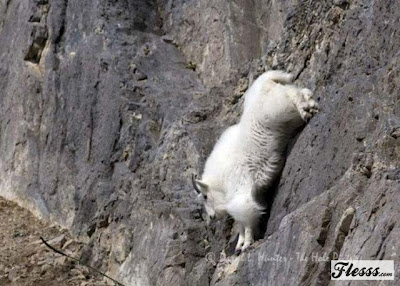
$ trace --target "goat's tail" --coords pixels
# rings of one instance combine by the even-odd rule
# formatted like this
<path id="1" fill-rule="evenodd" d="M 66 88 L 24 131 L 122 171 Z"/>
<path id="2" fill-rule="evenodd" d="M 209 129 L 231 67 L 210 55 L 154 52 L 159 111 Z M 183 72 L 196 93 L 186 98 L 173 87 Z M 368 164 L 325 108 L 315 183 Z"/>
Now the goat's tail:
<path id="1" fill-rule="evenodd" d="M 265 80 L 270 80 L 277 83 L 283 84 L 287 84 L 292 83 L 293 79 L 293 75 L 289 73 L 287 73 L 283 71 L 276 70 L 272 70 L 270 71 L 269 71 L 264 74 Z"/>

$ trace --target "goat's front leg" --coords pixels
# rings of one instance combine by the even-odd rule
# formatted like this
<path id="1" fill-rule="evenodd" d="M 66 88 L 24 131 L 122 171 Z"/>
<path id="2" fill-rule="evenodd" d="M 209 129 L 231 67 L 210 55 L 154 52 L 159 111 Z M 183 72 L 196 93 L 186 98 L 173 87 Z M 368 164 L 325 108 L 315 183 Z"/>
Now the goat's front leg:
<path id="1" fill-rule="evenodd" d="M 247 227 L 247 225 L 245 228 L 244 243 L 241 249 L 243 251 L 245 251 L 254 241 L 253 232 L 251 227 Z"/>
<path id="2" fill-rule="evenodd" d="M 235 248 L 235 252 L 236 254 L 240 253 L 241 250 L 245 240 L 245 228 L 241 225 L 239 225 L 239 235 L 236 247 Z"/>

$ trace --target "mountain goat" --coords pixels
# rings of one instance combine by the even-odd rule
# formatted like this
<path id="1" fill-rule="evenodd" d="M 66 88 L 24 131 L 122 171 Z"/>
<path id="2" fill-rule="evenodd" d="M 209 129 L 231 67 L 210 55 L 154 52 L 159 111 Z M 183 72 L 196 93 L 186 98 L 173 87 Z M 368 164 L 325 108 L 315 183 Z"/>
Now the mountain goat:
<path id="1" fill-rule="evenodd" d="M 297 129 L 310 119 L 318 110 L 317 103 L 311 99 L 312 93 L 309 89 L 302 89 L 290 84 L 293 78 L 290 74 L 280 71 L 269 71 L 261 74 L 245 94 L 244 109 L 239 123 L 228 128 L 220 137 L 206 162 L 203 174 L 200 180 L 196 180 L 193 175 L 192 182 L 195 189 L 204 198 L 204 206 L 208 215 L 208 219 L 228 214 L 232 216 L 239 226 L 239 236 L 235 251 L 243 251 L 253 243 L 253 231 L 265 208 L 256 201 L 255 196 L 257 191 L 268 189 L 283 167 L 287 145 Z"/>

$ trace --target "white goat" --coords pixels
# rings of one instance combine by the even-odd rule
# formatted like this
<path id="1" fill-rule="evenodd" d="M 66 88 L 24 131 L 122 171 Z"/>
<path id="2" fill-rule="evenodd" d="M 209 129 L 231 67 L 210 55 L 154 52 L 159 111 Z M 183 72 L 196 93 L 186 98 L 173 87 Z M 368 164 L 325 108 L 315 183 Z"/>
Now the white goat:
<path id="1" fill-rule="evenodd" d="M 264 209 L 255 199 L 255 194 L 262 186 L 264 191 L 269 187 L 281 170 L 285 161 L 284 157 L 288 142 L 293 136 L 295 131 L 306 122 L 319 110 L 315 101 L 311 99 L 312 93 L 309 89 L 302 89 L 288 84 L 292 82 L 292 75 L 279 71 L 268 71 L 260 76 L 253 84 L 245 94 L 244 110 L 239 123 L 230 127 L 222 134 L 206 162 L 201 180 L 192 179 L 195 190 L 202 195 L 208 218 L 219 217 L 225 214 L 231 215 L 239 225 L 239 236 L 236 251 L 244 251 L 253 241 L 253 231 Z"/>

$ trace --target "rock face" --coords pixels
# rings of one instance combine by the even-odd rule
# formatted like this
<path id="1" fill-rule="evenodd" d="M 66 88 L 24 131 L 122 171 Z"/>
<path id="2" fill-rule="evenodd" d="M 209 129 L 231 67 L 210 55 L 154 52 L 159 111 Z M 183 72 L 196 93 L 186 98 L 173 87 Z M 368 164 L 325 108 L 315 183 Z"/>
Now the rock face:
<path id="1" fill-rule="evenodd" d="M 79 257 L 80 252 L 84 244 L 78 242 L 72 239 L 65 229 L 61 229 L 56 225 L 49 226 L 43 221 L 36 218 L 27 210 L 18 206 L 14 203 L 0 198 L 0 285 L 13 285 L 24 286 L 35 285 L 102 286 L 110 285 L 103 276 L 97 273 L 91 273 L 89 268 L 57 253 L 45 246 L 39 238 L 41 236 L 45 237 L 50 245 L 74 257 Z"/>
<path id="2" fill-rule="evenodd" d="M 0 0 L 0 195 L 17 202 L 43 218 L 64 226 L 87 245 L 83 259 L 128 285 L 324 285 L 330 282 L 329 259 L 340 258 L 399 260 L 400 178 L 400 56 L 400 1 L 293 1 L 199 1 L 33 0 Z M 321 111 L 294 140 L 288 151 L 287 161 L 277 188 L 269 191 L 270 213 L 263 223 L 267 233 L 249 251 L 237 257 L 231 255 L 231 220 L 216 221 L 206 228 L 201 210 L 190 185 L 190 174 L 199 173 L 215 141 L 224 128 L 238 120 L 243 102 L 242 94 L 258 74 L 272 68 L 294 72 L 297 84 L 311 88 L 320 103 Z"/>

